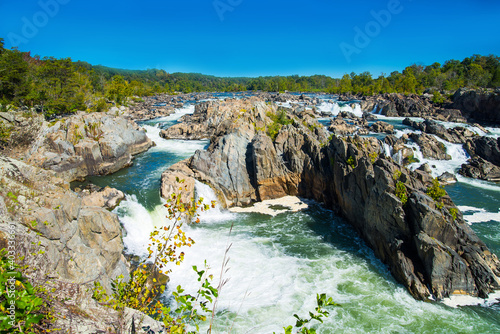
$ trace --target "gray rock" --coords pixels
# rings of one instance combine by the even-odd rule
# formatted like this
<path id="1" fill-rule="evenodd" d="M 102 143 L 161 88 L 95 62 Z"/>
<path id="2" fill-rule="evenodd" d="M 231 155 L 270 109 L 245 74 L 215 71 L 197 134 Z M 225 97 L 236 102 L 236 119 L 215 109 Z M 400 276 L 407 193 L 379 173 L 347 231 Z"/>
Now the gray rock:
<path id="1" fill-rule="evenodd" d="M 428 158 L 438 160 L 451 160 L 451 156 L 446 153 L 446 146 L 442 143 L 437 140 L 433 137 L 424 133 L 423 134 L 419 134 L 411 133 L 410 138 L 420 146 L 424 158 Z"/>

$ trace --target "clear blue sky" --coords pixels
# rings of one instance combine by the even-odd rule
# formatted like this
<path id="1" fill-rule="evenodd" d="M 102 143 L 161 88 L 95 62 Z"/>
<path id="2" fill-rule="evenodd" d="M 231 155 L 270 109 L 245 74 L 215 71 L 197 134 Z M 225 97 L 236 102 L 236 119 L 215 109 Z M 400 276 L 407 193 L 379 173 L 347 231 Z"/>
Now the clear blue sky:
<path id="1" fill-rule="evenodd" d="M 134 69 L 160 68 L 170 72 L 194 72 L 221 76 L 300 75 L 324 74 L 339 77 L 345 73 L 369 71 L 376 75 L 402 69 L 414 63 L 430 64 L 436 61 L 443 62 L 448 59 L 462 59 L 473 54 L 500 54 L 500 4 L 497 0 L 429 1 L 425 0 L 377 1 L 360 0 L 344 1 L 320 0 L 297 1 L 247 0 L 135 0 L 39 0 L 0 0 L 0 33 L 9 48 L 17 44 L 20 50 L 43 56 L 67 57 L 112 67 Z M 369 33 L 364 40 L 356 31 L 356 27 L 365 34 Z M 373 13 L 380 14 L 378 23 Z"/>

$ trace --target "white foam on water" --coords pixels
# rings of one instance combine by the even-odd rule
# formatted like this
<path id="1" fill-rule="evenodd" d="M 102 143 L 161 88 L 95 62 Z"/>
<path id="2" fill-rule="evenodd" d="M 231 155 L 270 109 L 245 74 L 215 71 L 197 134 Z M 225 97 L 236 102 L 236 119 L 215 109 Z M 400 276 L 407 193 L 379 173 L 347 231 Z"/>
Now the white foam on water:
<path id="1" fill-rule="evenodd" d="M 441 175 L 446 172 L 450 172 L 456 175 L 456 171 L 460 168 L 462 164 L 466 163 L 469 158 L 467 153 L 461 144 L 453 144 L 434 136 L 437 140 L 444 144 L 446 148 L 446 153 L 450 155 L 452 159 L 450 160 L 437 160 L 426 158 L 424 158 L 419 146 L 415 143 L 410 143 L 406 145 L 413 149 L 415 158 L 416 158 L 420 161 L 409 165 L 409 168 L 414 170 L 426 162 L 429 165 L 432 171 L 432 176 L 437 177 Z"/>
<path id="2" fill-rule="evenodd" d="M 161 138 L 160 133 L 161 129 L 157 126 L 143 125 L 143 128 L 147 130 L 146 135 L 157 145 L 150 149 L 152 152 L 157 151 L 166 151 L 170 152 L 184 156 L 189 156 L 193 154 L 198 150 L 202 150 L 209 144 L 209 140 L 189 140 L 167 139 Z"/>
<path id="3" fill-rule="evenodd" d="M 357 103 L 354 104 L 354 108 L 350 105 L 348 104 L 340 105 L 336 102 L 330 103 L 332 102 L 322 102 L 321 104 L 317 106 L 317 109 L 321 112 L 327 113 L 331 113 L 333 116 L 337 116 L 340 112 L 344 111 L 349 112 L 359 117 L 362 117 L 363 113 L 359 104 Z"/>
<path id="4" fill-rule="evenodd" d="M 276 102 L 276 105 L 282 107 L 286 108 L 290 108 L 292 107 L 291 102 L 292 101 L 287 101 L 285 102 Z"/>
<path id="5" fill-rule="evenodd" d="M 479 188 L 495 191 L 500 192 L 500 184 L 481 180 L 469 178 L 463 176 L 459 174 L 456 174 L 456 175 L 458 182 L 465 183 L 472 186 Z"/>
<path id="6" fill-rule="evenodd" d="M 198 211 L 199 218 L 205 222 L 222 222 L 236 218 L 236 215 L 227 210 L 223 209 L 219 203 L 219 201 L 215 193 L 210 186 L 199 181 L 195 179 L 195 196 L 196 200 L 203 199 L 202 203 L 209 206 L 211 208 L 206 211 Z M 215 207 L 212 207 L 212 203 L 215 203 Z"/>
<path id="7" fill-rule="evenodd" d="M 190 104 L 186 105 L 185 105 L 181 108 L 175 109 L 175 112 L 167 116 L 161 117 L 156 119 L 156 121 L 161 122 L 170 122 L 178 120 L 178 119 L 187 114 L 193 114 L 195 110 L 195 105 Z"/>
<path id="8" fill-rule="evenodd" d="M 482 208 L 477 208 L 469 206 L 457 206 L 463 214 L 465 221 L 470 224 L 477 223 L 492 221 L 500 222 L 500 208 L 498 213 L 488 211 Z"/>
<path id="9" fill-rule="evenodd" d="M 451 297 L 443 299 L 442 303 L 453 308 L 458 308 L 456 307 L 462 306 L 475 305 L 490 306 L 499 302 L 500 296 L 500 291 L 492 293 L 486 299 L 475 297 L 464 295 L 452 295 Z"/>
<path id="10" fill-rule="evenodd" d="M 135 195 L 126 195 L 126 200 L 121 201 L 119 206 L 112 211 L 117 214 L 121 223 L 126 231 L 126 235 L 123 239 L 124 245 L 128 252 L 143 257 L 147 256 L 147 246 L 149 242 L 149 237 L 155 226 L 154 222 L 150 214 L 146 208 L 138 202 Z"/>
<path id="11" fill-rule="evenodd" d="M 419 130 L 407 129 L 400 130 L 396 129 L 395 132 L 395 137 L 397 138 L 401 138 L 404 134 L 408 135 L 412 133 L 420 134 L 423 133 Z"/>
<path id="12" fill-rule="evenodd" d="M 497 128 L 489 127 L 484 128 L 488 131 L 489 131 L 489 134 L 486 135 L 491 136 L 496 138 L 500 137 L 500 128 L 496 127 Z"/>

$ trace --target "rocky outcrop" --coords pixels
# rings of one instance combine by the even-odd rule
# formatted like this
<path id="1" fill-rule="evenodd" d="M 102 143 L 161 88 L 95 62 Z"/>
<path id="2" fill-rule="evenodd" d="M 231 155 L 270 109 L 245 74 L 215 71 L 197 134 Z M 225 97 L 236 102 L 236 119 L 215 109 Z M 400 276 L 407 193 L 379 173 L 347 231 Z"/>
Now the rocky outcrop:
<path id="1" fill-rule="evenodd" d="M 329 131 L 337 135 L 343 136 L 346 135 L 350 135 L 356 132 L 357 132 L 358 128 L 356 126 L 346 123 L 344 119 L 342 117 L 338 116 L 332 120 L 330 125 L 328 128 Z"/>
<path id="2" fill-rule="evenodd" d="M 7 211 L 1 213 L 2 220 L 6 222 L 10 220 L 15 221 L 19 228 L 19 240 L 29 240 L 39 234 L 45 253 L 41 262 L 36 264 L 30 264 L 30 267 L 37 268 L 41 271 L 75 283 L 85 283 L 100 280 L 109 287 L 109 279 L 120 274 L 127 276 L 126 262 L 122 255 L 123 250 L 122 233 L 119 221 L 116 215 L 101 207 L 84 205 L 82 199 L 69 189 L 69 184 L 55 176 L 54 172 L 47 171 L 27 165 L 16 160 L 0 156 L 0 172 L 3 185 L 1 192 Z M 26 243 L 22 247 L 28 247 Z M 27 228 L 30 232 L 26 233 Z"/>
<path id="3" fill-rule="evenodd" d="M 93 301 L 91 289 L 94 281 L 99 281 L 109 292 L 111 288 L 111 280 L 120 275 L 128 277 L 128 264 L 123 254 L 122 230 L 117 216 L 95 202 L 86 203 L 87 198 L 82 199 L 77 193 L 71 191 L 67 182 L 56 176 L 55 172 L 44 170 L 4 156 L 0 157 L 0 249 L 6 246 L 11 226 L 15 227 L 16 254 L 18 263 L 26 267 L 24 273 L 37 285 L 43 283 L 55 301 L 56 313 L 60 314 L 54 326 L 68 332 L 88 333 L 105 332 L 118 325 L 119 313 Z M 135 311 L 129 310 L 122 320 L 125 325 L 130 326 L 132 315 L 138 321 L 143 315 Z M 104 193 L 113 192 L 110 188 L 104 188 Z"/>
<path id="4" fill-rule="evenodd" d="M 36 140 L 25 154 L 25 159 L 30 164 L 56 172 L 58 176 L 68 181 L 77 180 L 89 175 L 103 175 L 112 173 L 131 164 L 132 156 L 146 150 L 154 144 L 135 123 L 120 117 L 96 113 L 90 114 L 80 113 L 80 114 L 63 119 L 54 123 L 45 123 Z"/>
<path id="5" fill-rule="evenodd" d="M 379 133 L 394 134 L 394 126 L 388 123 L 380 121 L 377 121 L 368 128 L 371 130 L 371 131 Z"/>
<path id="6" fill-rule="evenodd" d="M 82 205 L 87 206 L 94 206 L 101 207 L 105 208 L 110 211 L 117 207 L 122 200 L 125 199 L 124 193 L 119 190 L 107 186 L 103 188 L 94 189 L 92 186 L 91 189 L 85 189 L 79 194 L 82 198 Z"/>
<path id="7" fill-rule="evenodd" d="M 466 128 L 462 127 L 456 127 L 448 129 L 442 125 L 434 121 L 430 120 L 426 120 L 422 122 L 417 122 L 412 120 L 408 118 L 403 119 L 403 124 L 412 127 L 417 130 L 430 134 L 436 135 L 438 137 L 451 143 L 465 143 L 469 139 L 476 137 L 477 135 L 471 131 Z"/>
<path id="8" fill-rule="evenodd" d="M 500 92 L 498 89 L 494 91 L 488 90 L 476 90 L 464 88 L 456 91 L 453 97 L 453 108 L 461 110 L 464 115 L 471 121 L 484 122 L 492 124 L 500 124 Z"/>
<path id="9" fill-rule="evenodd" d="M 464 148 L 471 157 L 466 164 L 462 165 L 459 173 L 465 176 L 483 180 L 496 182 L 500 181 L 500 138 L 482 137 L 477 137 L 468 140 L 464 145 Z"/>
<path id="10" fill-rule="evenodd" d="M 468 140 L 464 146 L 466 150 L 471 157 L 480 157 L 490 162 L 495 165 L 500 166 L 500 138 L 484 137 L 478 137 L 471 140 Z"/>
<path id="11" fill-rule="evenodd" d="M 463 122 L 465 119 L 459 110 L 453 109 L 445 109 L 436 107 L 432 102 L 429 95 L 417 95 L 413 94 L 409 95 L 397 94 L 382 94 L 374 96 L 366 96 L 358 97 L 362 109 L 369 112 L 377 113 L 391 117 L 430 117 L 438 120 L 458 122 Z"/>
<path id="12" fill-rule="evenodd" d="M 462 165 L 459 171 L 460 174 L 467 177 L 479 179 L 487 181 L 496 182 L 500 182 L 500 167 L 497 166 L 479 157 L 469 159 L 467 163 Z"/>
<path id="13" fill-rule="evenodd" d="M 347 137 L 343 138 L 335 136 L 327 141 L 328 134 L 323 127 L 295 120 L 280 128 L 274 141 L 263 132 L 242 124 L 236 128 L 230 126 L 212 137 L 212 143 L 206 152 L 196 152 L 187 165 L 196 178 L 206 180 L 221 193 L 228 206 L 248 204 L 256 200 L 264 200 L 284 195 L 296 195 L 316 200 L 335 210 L 356 228 L 367 243 L 384 263 L 388 264 L 395 278 L 407 287 L 414 298 L 425 299 L 432 295 L 438 298 L 461 293 L 483 296 L 500 287 L 500 263 L 463 220 L 460 213 L 447 195 L 441 199 L 442 205 L 425 194 L 433 178 L 426 172 L 419 170 L 412 172 L 383 157 L 383 147 L 381 142 L 374 138 Z M 249 123 L 257 120 L 250 118 Z"/>
<path id="14" fill-rule="evenodd" d="M 236 129 L 243 124 L 247 126 L 250 124 L 257 128 L 263 127 L 266 119 L 266 111 L 272 110 L 262 101 L 252 98 L 251 99 L 237 100 L 213 101 L 203 102 L 197 105 L 193 114 L 183 116 L 180 123 L 174 125 L 166 130 L 162 130 L 160 135 L 164 138 L 169 139 L 198 139 L 211 138 Z M 277 107 L 273 107 L 274 112 Z"/>
<path id="15" fill-rule="evenodd" d="M 433 137 L 424 133 L 425 134 L 419 134 L 411 133 L 410 136 L 411 139 L 420 146 L 422 154 L 426 158 L 437 160 L 451 160 L 451 156 L 447 154 L 446 146 Z"/>

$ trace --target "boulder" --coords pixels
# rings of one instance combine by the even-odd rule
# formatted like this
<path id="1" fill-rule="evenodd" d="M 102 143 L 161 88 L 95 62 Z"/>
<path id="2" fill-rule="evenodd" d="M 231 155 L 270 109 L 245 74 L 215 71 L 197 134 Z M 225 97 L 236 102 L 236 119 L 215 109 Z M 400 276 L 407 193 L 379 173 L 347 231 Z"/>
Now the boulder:
<path id="1" fill-rule="evenodd" d="M 460 174 L 467 177 L 489 181 L 494 182 L 500 182 L 500 167 L 499 167 L 480 157 L 470 158 L 467 163 L 462 165 L 459 171 Z"/>
<path id="2" fill-rule="evenodd" d="M 409 135 L 411 139 L 420 146 L 424 158 L 427 158 L 437 160 L 451 160 L 451 156 L 446 153 L 446 146 L 442 143 L 437 140 L 433 137 L 424 133 L 422 134 L 417 134 L 413 133 Z"/>
<path id="3" fill-rule="evenodd" d="M 342 117 L 336 117 L 336 118 L 332 120 L 330 125 L 328 128 L 329 131 L 337 135 L 349 135 L 354 133 L 357 131 L 357 127 L 353 125 L 346 123 Z"/>
<path id="4" fill-rule="evenodd" d="M 62 316 L 56 317 L 56 327 L 64 331 L 90 333 L 106 330 L 119 323 L 118 313 L 93 301 L 91 291 L 94 282 L 98 281 L 111 293 L 111 280 L 122 274 L 128 280 L 128 264 L 123 255 L 122 231 L 117 215 L 96 204 L 89 205 L 70 189 L 69 184 L 53 172 L 34 167 L 14 159 L 0 156 L 0 177 L 2 184 L 0 191 L 0 245 L 6 244 L 9 228 L 14 223 L 16 230 L 16 251 L 23 256 L 18 263 L 24 267 L 24 274 L 35 282 L 47 282 L 47 289 L 58 302 L 54 304 L 55 311 Z M 107 187 L 106 192 L 113 190 Z M 65 320 L 64 315 L 71 320 Z"/>
<path id="5" fill-rule="evenodd" d="M 103 207 L 110 211 L 119 205 L 119 204 L 125 197 L 124 193 L 119 190 L 106 186 L 105 188 L 99 189 L 96 191 L 82 191 L 82 205 L 89 206 Z"/>
<path id="6" fill-rule="evenodd" d="M 500 138 L 484 137 L 476 137 L 476 138 L 469 140 L 465 143 L 464 147 L 468 153 L 472 157 L 480 157 L 488 161 L 497 166 L 500 166 Z"/>
<path id="7" fill-rule="evenodd" d="M 394 126 L 388 123 L 380 121 L 377 121 L 368 128 L 371 130 L 371 131 L 379 133 L 394 134 Z"/>
<path id="8" fill-rule="evenodd" d="M 485 122 L 493 124 L 500 124 L 500 91 L 482 90 L 477 90 L 462 88 L 457 90 L 453 96 L 453 103 L 452 108 L 461 110 L 464 115 L 471 121 Z"/>

